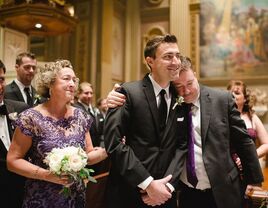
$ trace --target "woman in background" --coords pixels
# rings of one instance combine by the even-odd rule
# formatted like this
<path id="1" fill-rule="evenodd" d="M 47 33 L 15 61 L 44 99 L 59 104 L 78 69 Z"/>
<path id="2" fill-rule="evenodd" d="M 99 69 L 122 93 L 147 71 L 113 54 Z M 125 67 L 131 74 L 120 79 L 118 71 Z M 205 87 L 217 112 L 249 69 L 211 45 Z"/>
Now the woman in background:
<path id="1" fill-rule="evenodd" d="M 46 102 L 21 113 L 16 121 L 16 128 L 7 158 L 7 163 L 9 170 L 28 178 L 25 189 L 25 195 L 23 205 L 24 208 L 57 208 L 61 207 L 76 208 L 85 208 L 85 187 L 81 187 L 75 182 L 71 183 L 66 175 L 59 176 L 49 171 L 47 166 L 43 161 L 47 154 L 54 148 L 63 148 L 69 146 L 80 146 L 88 153 L 88 164 L 94 164 L 105 159 L 107 155 L 103 147 L 93 148 L 89 131 L 92 121 L 91 117 L 81 110 L 71 106 L 72 101 L 78 84 L 78 78 L 76 77 L 70 62 L 66 60 L 60 60 L 47 64 L 37 75 L 37 82 L 36 84 L 38 93 L 43 96 L 49 98 Z M 67 197 L 60 193 L 63 187 L 69 185 L 72 193 Z M 24 159 L 26 155 L 31 159 L 28 161 Z"/>
<path id="2" fill-rule="evenodd" d="M 257 153 L 259 158 L 265 156 L 268 152 L 268 134 L 263 124 L 252 108 L 254 103 L 249 91 L 246 86 L 242 81 L 238 80 L 231 80 L 226 88 L 233 93 L 237 107 L 241 114 L 241 117 L 244 121 L 246 125 L 249 134 L 255 143 L 256 143 L 256 139 L 258 139 L 257 143 L 258 143 Z"/>

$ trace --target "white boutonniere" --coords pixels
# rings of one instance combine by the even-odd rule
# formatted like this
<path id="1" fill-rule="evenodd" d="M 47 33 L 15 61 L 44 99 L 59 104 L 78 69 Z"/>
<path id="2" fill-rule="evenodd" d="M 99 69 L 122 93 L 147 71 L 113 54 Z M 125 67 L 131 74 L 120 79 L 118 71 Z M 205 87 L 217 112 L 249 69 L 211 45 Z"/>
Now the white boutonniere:
<path id="1" fill-rule="evenodd" d="M 40 103 L 41 99 L 41 96 L 39 94 L 35 94 L 34 97 L 34 105 L 38 103 Z"/>
<path id="2" fill-rule="evenodd" d="M 176 99 L 176 101 L 172 108 L 174 110 L 177 105 L 180 106 L 181 106 L 184 101 L 184 98 L 182 96 L 178 96 Z"/>
<path id="3" fill-rule="evenodd" d="M 13 121 L 17 120 L 18 116 L 18 113 L 17 112 L 13 112 L 8 114 L 9 119 Z"/>

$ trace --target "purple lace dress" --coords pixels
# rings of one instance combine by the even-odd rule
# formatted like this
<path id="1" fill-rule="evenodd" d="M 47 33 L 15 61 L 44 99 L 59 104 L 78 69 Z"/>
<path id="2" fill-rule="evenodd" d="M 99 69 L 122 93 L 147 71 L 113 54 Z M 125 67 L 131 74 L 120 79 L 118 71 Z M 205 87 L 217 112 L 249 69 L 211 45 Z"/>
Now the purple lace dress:
<path id="1" fill-rule="evenodd" d="M 85 147 L 85 134 L 89 129 L 93 119 L 86 113 L 79 109 L 74 109 L 74 115 L 66 119 L 65 118 L 57 120 L 50 117 L 43 116 L 42 114 L 34 109 L 28 109 L 20 114 L 18 119 L 16 120 L 16 124 L 24 134 L 32 137 L 32 145 L 27 155 L 29 158 L 30 162 L 44 168 L 49 168 L 43 162 L 43 160 L 48 152 L 49 152 L 54 148 L 62 148 L 68 146 L 78 146 Z M 85 208 L 85 188 L 78 187 L 75 183 L 71 187 L 71 194 L 67 197 L 60 192 L 64 186 L 57 184 L 41 180 L 27 179 L 25 187 L 25 193 L 23 205 L 23 208 Z"/>

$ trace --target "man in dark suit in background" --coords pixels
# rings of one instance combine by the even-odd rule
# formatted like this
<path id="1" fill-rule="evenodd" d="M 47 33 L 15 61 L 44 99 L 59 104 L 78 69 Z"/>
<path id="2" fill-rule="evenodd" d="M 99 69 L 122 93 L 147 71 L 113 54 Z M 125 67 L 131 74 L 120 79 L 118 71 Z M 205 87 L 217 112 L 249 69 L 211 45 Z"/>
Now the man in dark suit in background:
<path id="1" fill-rule="evenodd" d="M 107 207 L 128 208 L 139 208 L 155 206 L 172 208 L 177 206 L 175 192 L 172 193 L 181 168 L 183 163 L 179 166 L 180 159 L 185 152 L 187 147 L 187 138 L 184 130 L 187 126 L 186 118 L 187 114 L 183 106 L 179 106 L 173 109 L 176 93 L 170 83 L 178 74 L 180 65 L 179 52 L 176 36 L 171 35 L 158 36 L 148 41 L 144 51 L 144 56 L 147 64 L 150 69 L 150 74 L 147 74 L 143 80 L 123 84 L 120 89 L 126 95 L 126 102 L 124 106 L 114 109 L 109 109 L 105 122 L 104 134 L 105 146 L 112 163 L 107 186 Z M 124 135 L 126 138 L 125 142 L 121 142 Z M 158 108 L 165 109 L 160 112 Z M 166 112 L 163 116 L 161 112 Z"/>
<path id="2" fill-rule="evenodd" d="M 17 75 L 16 79 L 11 82 L 10 84 L 6 85 L 4 98 L 19 101 L 27 103 L 31 107 L 40 103 L 44 101 L 44 98 L 42 98 L 36 94 L 36 92 L 35 88 L 31 85 L 37 70 L 36 68 L 37 66 L 37 62 L 34 54 L 26 52 L 24 52 L 19 54 L 16 58 L 16 62 L 15 67 Z"/>
<path id="3" fill-rule="evenodd" d="M 22 206 L 25 178 L 7 170 L 6 161 L 7 152 L 9 148 L 13 133 L 12 119 L 16 119 L 17 114 L 29 107 L 28 105 L 22 102 L 15 101 L 7 99 L 3 99 L 4 95 L 5 87 L 5 74 L 6 70 L 4 65 L 0 59 L 0 194 L 0 200 L 1 206 L 5 205 L 10 208 L 21 208 Z"/>
<path id="4" fill-rule="evenodd" d="M 73 106 L 81 109 L 85 111 L 92 117 L 93 121 L 90 128 L 90 132 L 91 138 L 94 148 L 102 148 L 104 147 L 100 147 L 100 136 L 98 132 L 96 116 L 97 113 L 95 108 L 92 105 L 93 96 L 94 94 L 93 89 L 91 84 L 87 82 L 81 82 L 79 85 L 77 92 L 77 102 L 74 103 Z M 98 183 L 90 183 L 87 185 L 86 202 L 86 207 L 95 208 L 103 207 L 104 205 L 103 206 L 104 201 L 103 200 L 105 189 L 107 178 L 107 173 L 109 169 L 109 162 L 108 158 L 99 163 L 94 165 L 89 166 L 90 169 L 91 167 L 94 171 L 93 175 L 98 177 L 103 174 L 106 175 L 98 179 Z"/>
<path id="5" fill-rule="evenodd" d="M 97 129 L 96 120 L 96 109 L 92 106 L 93 94 L 93 89 L 91 84 L 87 82 L 83 82 L 79 84 L 77 92 L 77 102 L 74 103 L 73 106 L 83 109 L 85 111 L 92 117 L 93 121 L 90 129 L 90 133 L 93 145 L 94 146 L 100 146 L 100 140 Z"/>
<path id="6" fill-rule="evenodd" d="M 103 98 L 99 98 L 97 101 L 97 106 L 98 110 L 96 116 L 97 131 L 100 139 L 100 146 L 104 146 L 104 131 L 103 131 L 105 119 L 108 109 L 106 101 L 107 100 Z"/>

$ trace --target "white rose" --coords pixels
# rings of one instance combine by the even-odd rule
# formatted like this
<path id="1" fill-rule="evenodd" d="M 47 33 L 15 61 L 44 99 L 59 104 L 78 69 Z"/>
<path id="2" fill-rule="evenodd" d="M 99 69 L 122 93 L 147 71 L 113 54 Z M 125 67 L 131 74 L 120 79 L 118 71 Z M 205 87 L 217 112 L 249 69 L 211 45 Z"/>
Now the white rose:
<path id="1" fill-rule="evenodd" d="M 78 155 L 74 155 L 76 154 L 73 155 L 69 157 L 69 161 L 70 169 L 73 171 L 77 172 L 81 170 L 84 166 L 82 158 Z"/>
<path id="2" fill-rule="evenodd" d="M 63 149 L 64 152 L 66 156 L 70 156 L 78 153 L 79 148 L 71 146 L 69 147 L 67 147 Z"/>
<path id="3" fill-rule="evenodd" d="M 61 167 L 61 165 L 62 155 L 55 154 L 51 154 L 49 158 L 49 164 L 48 164 L 50 168 L 50 169 L 52 172 L 56 172 L 60 171 Z"/>

